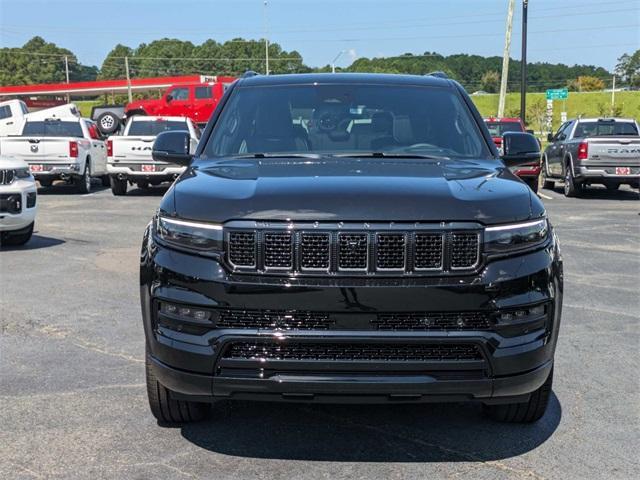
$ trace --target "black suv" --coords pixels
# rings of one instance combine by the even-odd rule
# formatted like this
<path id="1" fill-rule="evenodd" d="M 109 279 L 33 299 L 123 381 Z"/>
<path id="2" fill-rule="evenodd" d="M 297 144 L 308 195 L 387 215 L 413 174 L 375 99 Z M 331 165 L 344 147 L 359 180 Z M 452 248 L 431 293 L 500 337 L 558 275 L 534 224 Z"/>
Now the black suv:
<path id="1" fill-rule="evenodd" d="M 537 140 L 527 133 L 505 133 L 501 159 L 481 117 L 460 85 L 442 75 L 412 76 L 357 74 L 247 75 L 231 85 L 206 127 L 194 157 L 190 156 L 188 132 L 160 133 L 153 147 L 154 159 L 190 166 L 163 197 L 158 213 L 146 230 L 141 253 L 141 299 L 147 350 L 147 384 L 151 411 L 162 424 L 203 419 L 215 399 L 244 399 L 316 402 L 406 402 L 481 401 L 490 415 L 503 421 L 532 422 L 543 416 L 551 393 L 554 354 L 560 322 L 563 285 L 560 249 L 541 202 L 508 168 L 540 158 Z"/>

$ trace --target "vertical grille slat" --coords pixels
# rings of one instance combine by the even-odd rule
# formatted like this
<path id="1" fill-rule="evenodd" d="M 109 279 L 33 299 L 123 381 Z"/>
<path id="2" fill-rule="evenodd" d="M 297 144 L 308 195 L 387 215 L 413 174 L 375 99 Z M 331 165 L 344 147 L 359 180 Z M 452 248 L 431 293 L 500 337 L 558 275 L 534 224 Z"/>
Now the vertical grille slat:
<path id="1" fill-rule="evenodd" d="M 474 232 L 466 232 L 462 233 L 452 233 L 451 238 L 451 258 L 450 263 L 452 269 L 461 269 L 472 268 L 478 263 L 479 257 L 479 235 Z"/>
<path id="2" fill-rule="evenodd" d="M 340 270 L 367 270 L 368 266 L 368 234 L 364 233 L 340 233 L 338 236 L 338 266 Z"/>
<path id="3" fill-rule="evenodd" d="M 264 244 L 264 262 L 265 268 L 280 269 L 291 269 L 293 266 L 293 234 L 289 232 L 276 233 L 272 232 L 268 232 L 264 234 L 263 242 Z"/>
<path id="4" fill-rule="evenodd" d="M 444 243 L 444 235 L 439 233 L 420 233 L 415 235 L 414 258 L 414 267 L 418 270 L 425 270 L 440 269 L 443 265 Z"/>
<path id="5" fill-rule="evenodd" d="M 330 267 L 330 256 L 331 242 L 329 233 L 310 233 L 304 232 L 301 234 L 300 247 L 300 265 L 303 270 L 328 270 Z"/>
<path id="6" fill-rule="evenodd" d="M 13 182 L 15 178 L 15 170 L 9 169 L 4 169 L 0 170 L 0 185 L 10 185 L 8 184 L 14 183 Z"/>
<path id="7" fill-rule="evenodd" d="M 228 249 L 229 253 L 229 260 L 233 266 L 252 268 L 256 266 L 256 232 L 231 232 L 229 235 L 229 245 Z"/>
<path id="8" fill-rule="evenodd" d="M 406 235 L 402 233 L 385 234 L 377 234 L 377 245 L 376 268 L 382 270 L 404 270 L 406 266 Z"/>

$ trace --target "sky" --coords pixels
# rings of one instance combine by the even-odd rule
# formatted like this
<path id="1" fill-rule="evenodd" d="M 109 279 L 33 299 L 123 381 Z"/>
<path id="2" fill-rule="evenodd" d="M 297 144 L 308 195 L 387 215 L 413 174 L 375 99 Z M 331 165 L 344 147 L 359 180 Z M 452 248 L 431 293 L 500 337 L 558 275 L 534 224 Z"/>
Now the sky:
<path id="1" fill-rule="evenodd" d="M 0 47 L 18 47 L 36 35 L 73 51 L 84 64 L 100 66 L 107 53 L 119 42 L 131 47 L 165 37 L 191 41 L 198 44 L 209 38 L 222 41 L 238 37 L 257 39 L 267 36 L 271 42 L 277 42 L 286 50 L 298 50 L 308 66 L 328 65 L 342 51 L 336 65 L 345 67 L 358 57 L 393 56 L 409 52 L 416 54 L 433 51 L 443 54 L 464 53 L 488 56 L 502 55 L 508 0 L 267 0 L 244 0 L 0 0 Z M 619 56 L 640 48 L 640 0 L 529 0 L 528 61 L 594 65 L 613 69 Z M 511 58 L 520 58 L 522 0 L 516 0 Z"/>

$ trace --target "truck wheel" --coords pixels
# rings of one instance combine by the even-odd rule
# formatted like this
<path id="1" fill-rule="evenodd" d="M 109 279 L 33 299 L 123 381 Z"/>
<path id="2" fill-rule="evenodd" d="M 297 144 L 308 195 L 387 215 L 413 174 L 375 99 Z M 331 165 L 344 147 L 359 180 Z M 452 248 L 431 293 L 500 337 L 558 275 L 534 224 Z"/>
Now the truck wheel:
<path id="1" fill-rule="evenodd" d="M 203 420 L 208 416 L 211 408 L 209 404 L 176 399 L 172 398 L 172 392 L 161 384 L 156 378 L 152 371 L 150 358 L 148 353 L 146 353 L 146 382 L 149 405 L 152 413 L 159 423 L 163 425 L 181 424 Z"/>
<path id="2" fill-rule="evenodd" d="M 91 162 L 87 161 L 83 174 L 75 179 L 75 182 L 79 193 L 86 194 L 90 193 L 91 189 L 91 178 L 90 163 Z"/>
<path id="3" fill-rule="evenodd" d="M 119 196 L 126 195 L 127 191 L 128 183 L 126 179 L 119 179 L 115 176 L 111 176 L 110 181 L 111 189 L 114 196 Z"/>
<path id="4" fill-rule="evenodd" d="M 607 190 L 612 192 L 618 190 L 620 186 L 620 184 L 616 183 L 609 183 L 605 185 L 605 186 Z"/>
<path id="5" fill-rule="evenodd" d="M 539 183 L 541 184 L 543 189 L 547 189 L 552 190 L 555 188 L 555 182 L 547 177 L 547 164 L 546 159 L 544 159 L 541 166 L 541 170 L 539 179 Z"/>
<path id="6" fill-rule="evenodd" d="M 109 175 L 104 175 L 102 176 L 101 177 L 101 183 L 103 187 L 110 187 L 111 184 Z"/>
<path id="7" fill-rule="evenodd" d="M 564 183 L 564 195 L 567 197 L 575 197 L 579 196 L 582 190 L 582 185 L 576 182 L 570 167 L 568 164 L 565 168 Z"/>
<path id="8" fill-rule="evenodd" d="M 99 129 L 104 135 L 108 135 L 113 133 L 118 130 L 120 124 L 120 120 L 116 114 L 112 112 L 107 111 L 98 116 L 96 121 Z"/>
<path id="9" fill-rule="evenodd" d="M 0 245 L 15 246 L 20 246 L 26 244 L 31 238 L 33 233 L 34 225 L 34 221 L 28 226 L 28 230 L 23 233 L 19 234 L 11 234 L 11 232 L 3 232 L 0 238 Z"/>
<path id="10" fill-rule="evenodd" d="M 543 385 L 532 393 L 528 401 L 521 403 L 490 405 L 483 405 L 485 413 L 491 418 L 497 421 L 512 423 L 531 423 L 541 419 L 547 409 L 552 389 L 553 375 L 553 367 L 547 379 Z"/>

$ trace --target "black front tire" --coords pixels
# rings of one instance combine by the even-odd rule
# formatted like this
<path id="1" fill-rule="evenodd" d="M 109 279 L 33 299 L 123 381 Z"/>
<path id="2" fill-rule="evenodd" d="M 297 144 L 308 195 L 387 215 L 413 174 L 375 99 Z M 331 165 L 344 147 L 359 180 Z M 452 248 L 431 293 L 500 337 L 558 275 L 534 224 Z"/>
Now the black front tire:
<path id="1" fill-rule="evenodd" d="M 13 234 L 10 232 L 3 232 L 0 238 L 0 245 L 11 246 L 21 246 L 27 243 L 31 238 L 33 233 L 34 225 L 33 221 L 28 227 L 28 228 L 25 232 L 18 234 Z"/>
<path id="2" fill-rule="evenodd" d="M 91 163 L 87 162 L 84 169 L 83 174 L 79 177 L 75 179 L 76 186 L 79 193 L 83 194 L 87 194 L 91 192 L 91 175 L 90 164 Z"/>
<path id="3" fill-rule="evenodd" d="M 177 425 L 200 421 L 204 419 L 209 415 L 211 408 L 211 404 L 183 400 L 179 400 L 172 398 L 172 392 L 161 384 L 156 378 L 153 372 L 148 352 L 146 355 L 146 382 L 148 398 L 151 412 L 161 425 Z"/>
<path id="4" fill-rule="evenodd" d="M 566 197 L 576 197 L 581 194 L 583 189 L 582 185 L 577 182 L 576 181 L 571 170 L 571 168 L 568 164 L 565 168 L 564 181 L 564 188 L 563 192 Z"/>
<path id="5" fill-rule="evenodd" d="M 547 409 L 551 395 L 553 379 L 553 367 L 550 373 L 544 384 L 538 389 L 531 393 L 529 400 L 527 402 L 519 403 L 492 405 L 484 405 L 484 410 L 487 415 L 494 420 L 502 422 L 513 423 L 532 423 L 542 418 Z"/>
<path id="6" fill-rule="evenodd" d="M 543 189 L 553 190 L 555 187 L 555 182 L 547 177 L 547 163 L 544 159 L 541 166 L 541 170 L 539 179 L 539 183 L 541 184 Z"/>
<path id="7" fill-rule="evenodd" d="M 119 179 L 115 176 L 110 177 L 110 183 L 113 196 L 122 196 L 127 194 L 128 183 L 126 179 Z"/>

